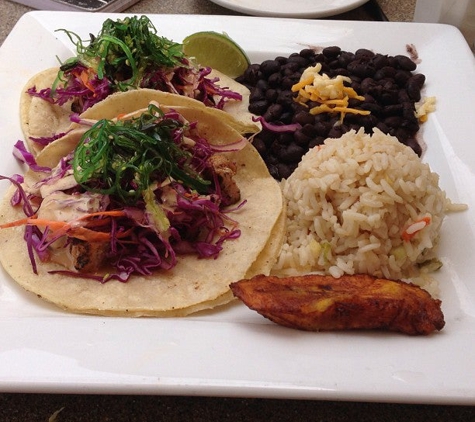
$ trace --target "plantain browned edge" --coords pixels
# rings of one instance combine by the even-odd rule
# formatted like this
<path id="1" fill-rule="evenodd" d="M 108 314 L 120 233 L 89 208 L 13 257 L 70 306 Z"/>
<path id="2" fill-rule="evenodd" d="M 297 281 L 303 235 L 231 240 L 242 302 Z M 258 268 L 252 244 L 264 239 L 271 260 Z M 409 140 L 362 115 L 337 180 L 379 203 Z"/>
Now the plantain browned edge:
<path id="1" fill-rule="evenodd" d="M 440 300 L 432 298 L 428 292 L 416 285 L 398 280 L 383 279 L 364 274 L 347 275 L 337 278 L 325 275 L 310 274 L 301 276 L 282 277 L 259 275 L 230 284 L 233 294 L 243 302 L 246 306 L 272 321 L 283 326 L 306 331 L 359 330 L 384 330 L 413 335 L 428 335 L 443 328 L 445 323 Z"/>

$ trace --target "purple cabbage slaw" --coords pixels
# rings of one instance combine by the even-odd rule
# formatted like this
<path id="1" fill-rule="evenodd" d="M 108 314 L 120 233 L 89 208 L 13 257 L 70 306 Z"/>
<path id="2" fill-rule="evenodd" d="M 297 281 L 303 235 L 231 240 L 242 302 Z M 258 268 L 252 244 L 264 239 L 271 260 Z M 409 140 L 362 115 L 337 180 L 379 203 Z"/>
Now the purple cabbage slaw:
<path id="1" fill-rule="evenodd" d="M 165 233 L 157 228 L 154 219 L 147 210 L 143 200 L 135 204 L 124 206 L 105 194 L 101 199 L 102 206 L 98 216 L 90 219 L 81 218 L 90 211 L 76 208 L 79 217 L 69 224 L 71 230 L 59 236 L 47 226 L 42 232 L 35 223 L 25 225 L 25 239 L 33 271 L 37 273 L 36 259 L 43 261 L 50 260 L 51 247 L 60 238 L 67 238 L 64 247 L 68 247 L 71 240 L 68 234 L 73 236 L 78 227 L 85 228 L 93 221 L 89 230 L 98 230 L 105 233 L 110 233 L 107 249 L 106 260 L 114 270 L 104 275 L 82 273 L 68 269 L 51 272 L 64 274 L 74 277 L 88 278 L 103 282 L 114 279 L 126 282 L 132 274 L 149 275 L 158 270 L 169 270 L 177 264 L 177 255 L 192 254 L 202 259 L 216 259 L 223 248 L 224 242 L 238 238 L 241 234 L 237 224 L 228 214 L 241 208 L 246 202 L 242 201 L 232 209 L 223 209 L 229 204 L 224 204 L 216 174 L 211 167 L 207 166 L 207 158 L 214 153 L 213 147 L 204 139 L 193 135 L 195 124 L 190 123 L 189 132 L 179 134 L 177 130 L 169 135 L 172 143 L 182 142 L 184 134 L 195 141 L 196 166 L 202 174 L 209 173 L 210 187 L 209 193 L 201 194 L 175 180 L 168 180 L 155 186 L 154 195 L 157 204 L 165 211 L 169 224 L 169 230 Z M 72 173 L 73 154 L 61 159 L 58 165 L 52 169 L 39 166 L 32 155 L 24 147 L 22 141 L 15 143 L 14 156 L 27 164 L 31 170 L 42 177 L 33 190 L 24 188 L 22 176 L 0 177 L 8 180 L 16 186 L 16 191 L 11 200 L 12 207 L 22 206 L 25 217 L 36 218 L 42 199 L 38 194 L 38 189 L 42 186 L 52 186 Z M 58 207 L 75 207 L 76 200 L 90 193 L 77 184 L 67 189 L 68 198 L 58 203 Z M 101 217 L 100 212 L 107 212 L 113 210 L 121 210 L 119 217 Z M 229 146 L 230 152 L 240 148 L 245 144 L 234 143 Z M 177 114 L 173 111 L 161 118 L 176 118 Z"/>

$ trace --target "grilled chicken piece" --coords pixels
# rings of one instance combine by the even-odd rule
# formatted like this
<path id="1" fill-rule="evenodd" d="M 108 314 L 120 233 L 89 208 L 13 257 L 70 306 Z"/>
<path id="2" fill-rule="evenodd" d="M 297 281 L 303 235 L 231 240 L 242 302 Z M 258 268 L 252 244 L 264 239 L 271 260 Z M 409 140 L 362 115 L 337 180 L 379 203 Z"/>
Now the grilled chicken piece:
<path id="1" fill-rule="evenodd" d="M 214 170 L 217 175 L 223 199 L 223 203 L 226 205 L 230 205 L 238 202 L 241 198 L 240 190 L 234 179 L 237 169 L 235 163 L 222 154 L 213 154 L 208 160 L 208 162 Z"/>
<path id="2" fill-rule="evenodd" d="M 441 310 L 441 301 L 432 298 L 428 292 L 413 284 L 377 278 L 367 275 L 345 275 L 339 278 L 329 276 L 311 275 L 288 277 L 279 277 L 259 275 L 250 279 L 238 281 L 230 285 L 232 292 L 249 307 L 274 322 L 287 327 L 310 331 L 327 330 L 378 329 L 400 332 L 411 335 L 427 335 L 436 330 L 440 330 L 445 326 L 444 316 Z"/>
<path id="3" fill-rule="evenodd" d="M 69 252 L 73 267 L 80 272 L 95 272 L 102 266 L 109 244 L 102 242 L 89 242 L 75 238 L 71 238 L 69 246 Z"/>

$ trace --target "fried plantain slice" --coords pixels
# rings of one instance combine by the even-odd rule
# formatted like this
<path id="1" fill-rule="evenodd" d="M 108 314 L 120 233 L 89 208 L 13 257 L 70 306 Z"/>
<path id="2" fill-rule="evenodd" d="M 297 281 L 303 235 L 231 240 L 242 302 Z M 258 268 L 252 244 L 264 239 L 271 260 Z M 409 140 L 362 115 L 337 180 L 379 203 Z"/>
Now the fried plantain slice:
<path id="1" fill-rule="evenodd" d="M 445 323 L 440 300 L 432 298 L 427 291 L 411 283 L 378 278 L 367 275 L 345 275 L 339 278 L 310 274 L 302 276 L 281 277 L 258 275 L 250 279 L 243 279 L 230 285 L 233 294 L 247 306 L 272 321 L 280 325 L 301 330 L 313 331 L 371 329 L 386 330 L 412 335 L 427 335 L 444 327 Z"/>

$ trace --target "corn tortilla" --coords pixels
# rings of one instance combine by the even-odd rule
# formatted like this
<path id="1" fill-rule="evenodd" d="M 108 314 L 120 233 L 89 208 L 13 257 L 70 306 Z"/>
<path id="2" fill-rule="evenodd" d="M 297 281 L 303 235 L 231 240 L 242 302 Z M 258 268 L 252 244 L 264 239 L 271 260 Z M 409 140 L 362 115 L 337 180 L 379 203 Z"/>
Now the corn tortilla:
<path id="1" fill-rule="evenodd" d="M 18 227 L 0 230 L 0 262 L 13 279 L 27 290 L 64 309 L 72 312 L 101 315 L 132 316 L 182 316 L 226 303 L 233 299 L 229 286 L 231 282 L 260 273 L 268 274 L 275 261 L 283 240 L 285 217 L 283 210 L 283 201 L 280 186 L 270 175 L 258 152 L 249 142 L 242 150 L 225 153 L 237 164 L 238 170 L 235 179 L 241 191 L 242 198 L 248 202 L 230 216 L 240 224 L 241 236 L 237 239 L 226 241 L 218 259 L 199 259 L 194 256 L 180 256 L 176 267 L 169 271 L 158 271 L 151 276 L 132 276 L 127 283 L 111 280 L 103 284 L 92 280 L 48 273 L 53 270 L 60 270 L 65 268 L 52 262 L 38 263 L 38 276 L 32 272 L 25 242 L 23 238 L 24 228 Z M 180 107 L 180 113 L 190 121 L 198 121 L 198 131 L 212 144 L 231 143 L 242 138 L 239 133 L 205 108 Z M 40 165 L 55 165 L 67 152 L 72 150 L 81 135 L 81 130 L 77 130 L 51 144 L 40 153 L 37 160 Z M 24 217 L 21 207 L 11 207 L 10 198 L 14 190 L 12 186 L 0 205 L 0 224 Z M 130 112 L 135 105 L 116 98 L 109 103 L 119 101 L 126 104 L 124 112 Z M 100 118 L 97 114 L 90 112 L 88 118 Z"/>
<path id="2" fill-rule="evenodd" d="M 144 103 L 155 100 L 169 105 L 208 109 L 213 114 L 219 117 L 242 134 L 255 133 L 260 130 L 260 126 L 252 120 L 252 114 L 248 112 L 249 99 L 250 91 L 243 85 L 239 83 L 214 69 L 210 74 L 210 78 L 219 78 L 219 85 L 238 93 L 242 96 L 242 101 L 227 101 L 222 110 L 205 106 L 202 102 L 189 97 L 150 89 L 136 89 L 125 92 L 118 92 L 109 96 L 104 100 L 92 107 L 95 111 L 86 110 L 84 114 L 86 117 L 90 115 L 105 112 L 118 103 L 115 99 L 108 100 L 116 95 L 129 94 L 128 100 L 137 103 Z M 32 77 L 26 84 L 20 96 L 20 118 L 22 130 L 30 152 L 36 155 L 44 148 L 38 143 L 33 141 L 32 138 L 50 137 L 68 131 L 71 126 L 70 116 L 72 113 L 70 101 L 61 106 L 50 103 L 40 98 L 32 96 L 26 91 L 34 86 L 38 92 L 45 88 L 51 88 L 58 74 L 58 68 L 50 68 L 40 72 Z"/>

